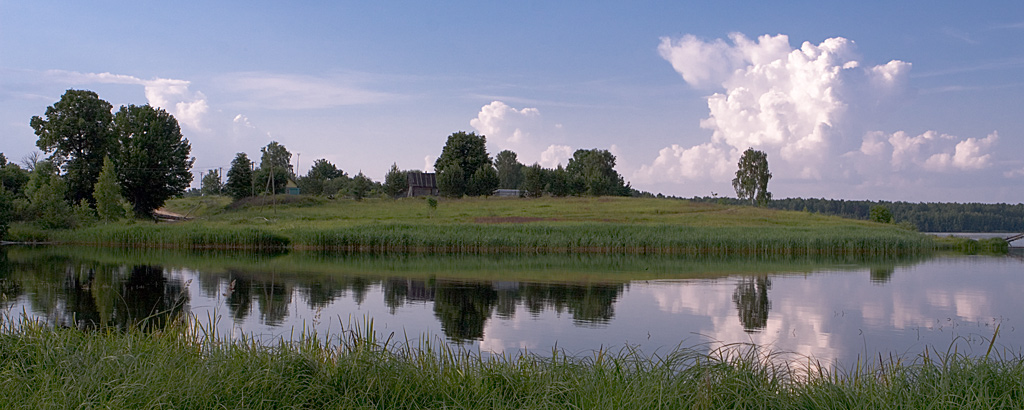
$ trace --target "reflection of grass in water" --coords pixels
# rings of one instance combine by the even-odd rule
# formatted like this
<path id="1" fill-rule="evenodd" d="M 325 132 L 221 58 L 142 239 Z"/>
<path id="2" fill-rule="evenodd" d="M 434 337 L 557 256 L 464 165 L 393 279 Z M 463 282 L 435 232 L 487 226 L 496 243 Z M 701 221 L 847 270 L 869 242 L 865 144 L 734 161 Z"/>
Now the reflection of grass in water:
<path id="1" fill-rule="evenodd" d="M 1024 377 L 1024 358 L 1012 355 L 995 359 L 973 358 L 955 352 L 923 354 L 914 358 L 881 357 L 838 369 L 822 367 L 809 358 L 791 358 L 750 345 L 731 345 L 718 348 L 679 348 L 651 356 L 629 347 L 617 351 L 599 350 L 583 356 L 566 356 L 557 351 L 542 355 L 502 355 L 483 358 L 474 352 L 426 336 L 411 340 L 378 334 L 371 319 L 343 329 L 339 339 L 323 340 L 313 333 L 301 333 L 296 340 L 265 344 L 245 337 L 235 342 L 215 333 L 217 326 L 192 317 L 159 332 L 83 332 L 3 319 L 0 323 L 0 378 L 0 408 L 85 407 L 147 408 L 623 408 L 933 408 L 1024 408 L 1020 382 Z"/>
<path id="2" fill-rule="evenodd" d="M 274 273 L 287 276 L 342 275 L 395 276 L 476 280 L 525 280 L 563 282 L 605 281 L 620 282 L 633 280 L 707 278 L 739 274 L 806 273 L 822 270 L 892 269 L 897 266 L 915 264 L 927 258 L 922 256 L 892 257 L 874 257 L 862 255 L 812 256 L 769 255 L 759 256 L 661 255 L 540 254 L 536 255 L 435 255 L 392 253 L 378 254 L 356 253 L 294 252 L 265 253 L 221 250 L 217 251 L 184 251 L 160 249 L 127 249 L 72 246 L 10 247 L 7 252 L 12 263 L 28 263 L 49 258 L 68 259 L 127 265 L 146 264 L 188 268 L 209 273 L 223 272 L 227 270 L 255 273 Z"/>

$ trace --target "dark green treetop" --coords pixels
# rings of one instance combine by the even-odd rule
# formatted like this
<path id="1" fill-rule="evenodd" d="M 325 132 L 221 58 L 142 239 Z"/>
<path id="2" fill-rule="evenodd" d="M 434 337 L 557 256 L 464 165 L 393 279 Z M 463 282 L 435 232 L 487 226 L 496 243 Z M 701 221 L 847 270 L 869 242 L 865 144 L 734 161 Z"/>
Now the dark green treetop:
<path id="1" fill-rule="evenodd" d="M 114 127 L 118 137 L 118 153 L 113 157 L 118 174 L 123 196 L 132 204 L 135 213 L 139 216 L 149 216 L 168 199 L 183 192 L 191 182 L 193 177 L 190 171 L 195 159 L 189 156 L 191 148 L 188 140 L 182 136 L 178 122 L 173 116 L 162 109 L 155 108 L 147 104 L 143 106 L 130 105 L 121 107 L 114 117 Z"/>
<path id="2" fill-rule="evenodd" d="M 226 193 L 236 200 L 251 196 L 254 189 L 252 185 L 253 181 L 252 163 L 245 153 L 237 153 L 235 158 L 232 162 L 227 174 L 228 181 L 225 185 L 225 189 Z"/>
<path id="3" fill-rule="evenodd" d="M 509 150 L 505 150 L 498 153 L 495 157 L 494 161 L 498 176 L 499 182 L 498 187 L 501 189 L 518 189 L 523 181 L 523 171 L 524 165 L 519 162 L 515 152 Z"/>
<path id="4" fill-rule="evenodd" d="M 38 138 L 36 144 L 43 151 L 51 154 L 50 159 L 64 172 L 68 187 L 68 196 L 75 204 L 82 200 L 93 201 L 92 190 L 101 169 L 104 157 L 111 153 L 115 143 L 115 135 L 112 128 L 112 105 L 98 97 L 95 92 L 83 90 L 67 90 L 58 101 L 46 109 L 45 117 L 33 116 L 29 122 Z"/>
<path id="5" fill-rule="evenodd" d="M 464 193 L 475 194 L 466 191 L 470 180 L 480 167 L 492 166 L 492 161 L 486 150 L 486 136 L 460 131 L 449 135 L 441 154 L 435 162 L 435 170 L 438 174 L 438 187 L 442 195 L 456 198 Z M 476 186 L 475 195 L 479 192 L 493 192 L 497 187 L 496 179 L 493 186 Z M 454 176 L 456 165 L 461 174 L 460 181 L 455 181 Z M 451 183 L 442 184 L 441 179 Z M 450 187 L 456 190 L 446 190 Z M 451 175 L 445 176 L 446 172 Z"/>
<path id="6" fill-rule="evenodd" d="M 616 157 L 607 150 L 595 149 L 585 150 L 579 148 L 573 155 L 565 169 L 568 174 L 572 194 L 596 196 L 615 195 L 628 195 L 628 188 L 623 194 L 624 180 L 614 169 Z"/>

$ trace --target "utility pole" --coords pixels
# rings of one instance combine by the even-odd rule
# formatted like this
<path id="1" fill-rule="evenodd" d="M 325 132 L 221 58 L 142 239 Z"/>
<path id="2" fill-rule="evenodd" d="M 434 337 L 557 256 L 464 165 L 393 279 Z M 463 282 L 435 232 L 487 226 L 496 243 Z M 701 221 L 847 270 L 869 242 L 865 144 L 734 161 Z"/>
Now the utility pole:
<path id="1" fill-rule="evenodd" d="M 200 171 L 200 192 L 201 196 L 205 196 L 204 188 L 203 186 L 204 182 L 203 177 L 203 171 Z"/>

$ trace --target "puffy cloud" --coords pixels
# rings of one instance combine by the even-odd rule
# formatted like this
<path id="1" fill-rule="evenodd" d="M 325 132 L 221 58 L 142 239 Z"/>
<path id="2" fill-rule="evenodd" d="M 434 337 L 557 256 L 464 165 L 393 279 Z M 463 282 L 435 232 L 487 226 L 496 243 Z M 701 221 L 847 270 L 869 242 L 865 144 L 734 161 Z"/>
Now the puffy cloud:
<path id="1" fill-rule="evenodd" d="M 545 124 L 538 108 L 514 108 L 501 101 L 494 101 L 482 107 L 476 118 L 470 119 L 470 124 L 477 132 L 486 136 L 492 151 L 511 150 L 517 153 L 519 161 L 526 164 L 537 162 L 546 167 L 553 167 L 560 163 L 565 163 L 572 153 L 571 147 L 551 143 L 561 134 L 562 124 L 549 125 Z M 566 156 L 565 150 L 570 150 Z"/>
<path id="2" fill-rule="evenodd" d="M 865 145 L 870 140 L 872 144 L 879 145 L 879 149 L 860 150 L 866 154 L 879 156 L 891 151 L 891 167 L 892 171 L 910 170 L 918 168 L 933 172 L 964 171 L 983 169 L 991 166 L 991 156 L 988 152 L 998 139 L 998 133 L 994 132 L 983 139 L 971 138 L 958 141 L 956 137 L 931 131 L 917 136 L 910 136 L 901 131 L 888 136 L 888 146 L 878 140 L 881 133 L 875 132 L 865 138 Z"/>
<path id="3" fill-rule="evenodd" d="M 573 150 L 570 146 L 564 145 L 556 145 L 554 144 L 547 147 L 540 155 L 541 158 L 539 163 L 542 167 L 551 168 L 556 168 L 559 164 L 564 165 L 568 164 L 568 159 L 572 157 Z"/>
<path id="4" fill-rule="evenodd" d="M 470 125 L 503 148 L 508 145 L 518 145 L 526 141 L 529 135 L 529 131 L 524 129 L 528 127 L 530 122 L 534 121 L 540 117 L 540 111 L 535 108 L 525 108 L 517 110 L 500 101 L 495 101 L 482 107 L 478 116 L 470 121 Z"/>
<path id="5" fill-rule="evenodd" d="M 56 70 L 52 70 L 48 72 L 51 76 L 59 77 L 69 82 L 83 84 L 94 83 L 142 85 L 148 102 L 152 106 L 164 109 L 172 114 L 180 124 L 196 130 L 205 130 L 203 123 L 204 118 L 209 110 L 205 95 L 201 92 L 188 90 L 192 82 L 185 80 L 156 78 L 151 80 L 147 80 L 132 76 L 108 73 L 84 73 Z"/>
<path id="6" fill-rule="evenodd" d="M 691 146 L 674 144 L 662 149 L 652 163 L 640 167 L 633 177 L 639 181 L 651 183 L 662 182 L 713 181 L 720 183 L 729 181 L 740 153 L 749 147 L 767 152 L 775 177 L 796 181 L 832 181 L 844 179 L 852 182 L 889 179 L 891 171 L 924 172 L 971 171 L 992 166 L 990 151 L 998 138 L 994 133 L 986 138 L 961 138 L 932 131 L 916 136 L 901 132 L 862 131 L 882 102 L 900 95 L 906 87 L 910 64 L 897 60 L 874 66 L 866 66 L 859 61 L 852 41 L 840 37 L 827 39 L 818 44 L 804 42 L 797 48 L 792 48 L 786 35 L 767 35 L 751 40 L 741 34 L 730 34 L 728 42 L 721 39 L 705 41 L 688 34 L 677 40 L 662 37 L 659 52 L 690 86 L 718 90 L 707 98 L 709 114 L 699 125 L 712 133 L 710 141 Z"/>

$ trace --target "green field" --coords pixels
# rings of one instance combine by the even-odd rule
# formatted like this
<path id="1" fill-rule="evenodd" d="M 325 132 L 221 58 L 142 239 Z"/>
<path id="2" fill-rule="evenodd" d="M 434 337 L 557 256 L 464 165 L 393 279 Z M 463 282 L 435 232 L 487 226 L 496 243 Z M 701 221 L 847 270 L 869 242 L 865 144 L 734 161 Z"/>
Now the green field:
<path id="1" fill-rule="evenodd" d="M 424 199 L 329 200 L 320 198 L 276 196 L 231 204 L 226 198 L 190 198 L 170 201 L 166 209 L 195 218 L 189 221 L 157 224 L 139 221 L 128 221 L 67 231 L 40 231 L 21 226 L 11 230 L 14 238 L 97 245 L 169 247 L 183 249 L 224 248 L 265 249 L 291 248 L 354 251 L 386 251 L 458 253 L 593 253 L 759 255 L 780 254 L 852 254 L 891 255 L 920 253 L 935 248 L 930 238 L 889 225 L 805 213 L 651 198 L 481 198 L 450 200 L 441 199 L 434 208 Z"/>

